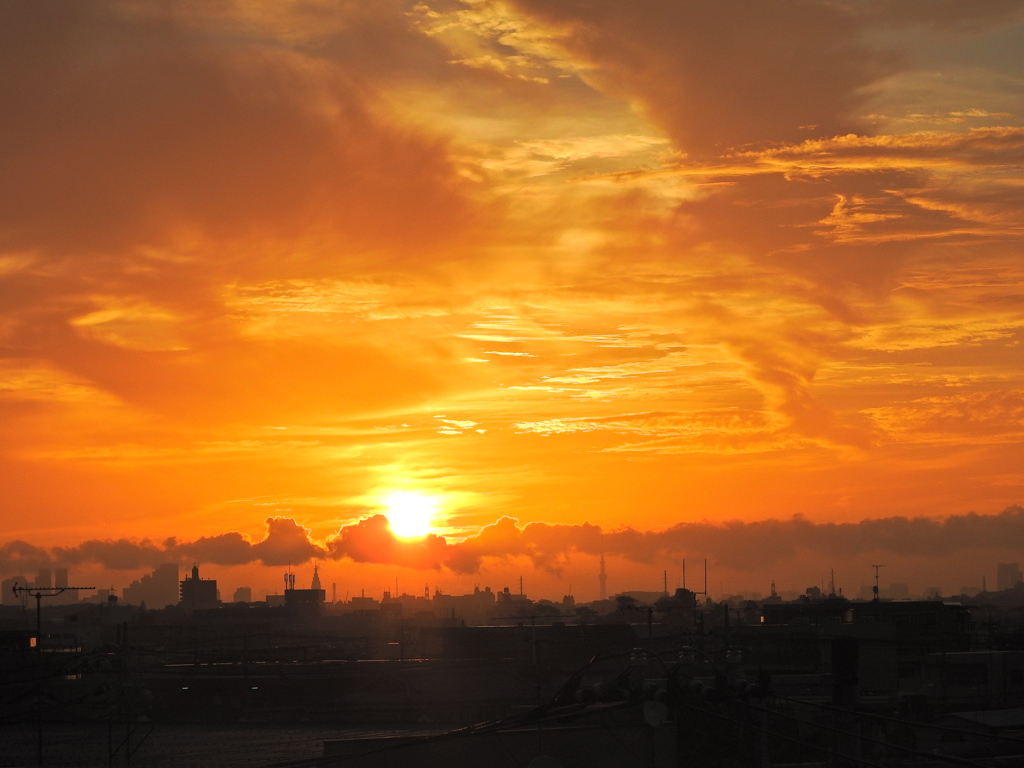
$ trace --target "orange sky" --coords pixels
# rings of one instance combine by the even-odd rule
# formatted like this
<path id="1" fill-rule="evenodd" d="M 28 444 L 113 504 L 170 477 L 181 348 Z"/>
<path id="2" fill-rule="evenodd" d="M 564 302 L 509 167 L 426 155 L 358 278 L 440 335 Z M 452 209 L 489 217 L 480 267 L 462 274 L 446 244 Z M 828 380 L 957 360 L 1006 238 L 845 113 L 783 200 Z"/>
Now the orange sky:
<path id="1" fill-rule="evenodd" d="M 0 7 L 0 564 L 4 577 L 51 562 L 118 585 L 167 558 L 201 562 L 228 587 L 277 588 L 282 564 L 320 560 L 339 592 L 437 584 L 449 591 L 512 585 L 521 573 L 534 593 L 596 598 L 596 556 L 608 552 L 612 590 L 678 585 L 679 558 L 710 558 L 714 590 L 767 589 L 770 578 L 802 590 L 835 565 L 851 591 L 871 581 L 870 562 L 888 562 L 891 580 L 953 589 L 994 579 L 994 561 L 1024 558 L 1024 350 L 1024 3 L 1019 0 L 718 0 L 490 0 L 245 2 L 13 0 Z M 422 493 L 437 503 L 436 538 L 399 544 L 373 521 L 394 491 Z"/>

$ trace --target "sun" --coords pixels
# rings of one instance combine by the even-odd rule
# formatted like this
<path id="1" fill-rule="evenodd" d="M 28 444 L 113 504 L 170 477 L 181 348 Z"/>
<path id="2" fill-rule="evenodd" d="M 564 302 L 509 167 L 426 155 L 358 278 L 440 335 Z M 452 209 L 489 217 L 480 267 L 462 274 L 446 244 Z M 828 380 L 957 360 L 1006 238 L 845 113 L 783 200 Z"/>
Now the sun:
<path id="1" fill-rule="evenodd" d="M 383 502 L 391 531 L 397 538 L 421 538 L 433 530 L 433 523 L 437 510 L 437 501 L 429 496 L 421 493 L 410 491 L 395 491 L 384 497 Z"/>

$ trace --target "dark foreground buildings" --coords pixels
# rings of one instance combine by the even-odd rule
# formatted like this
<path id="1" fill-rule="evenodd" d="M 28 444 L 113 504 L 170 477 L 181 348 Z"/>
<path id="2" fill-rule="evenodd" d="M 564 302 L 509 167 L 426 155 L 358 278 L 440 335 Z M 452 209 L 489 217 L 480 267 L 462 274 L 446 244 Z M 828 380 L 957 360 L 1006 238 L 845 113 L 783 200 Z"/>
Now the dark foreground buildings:
<path id="1" fill-rule="evenodd" d="M 258 766 L 286 762 L 288 741 L 301 732 L 316 742 L 316 764 L 346 766 L 576 766 L 951 765 L 1024 765 L 1024 646 L 1020 605 L 931 601 L 860 602 L 841 599 L 712 603 L 682 590 L 648 604 L 624 598 L 586 606 L 537 602 L 482 590 L 462 599 L 365 599 L 351 606 L 326 603 L 323 589 L 298 590 L 281 606 L 216 603 L 216 585 L 194 571 L 181 584 L 181 605 L 154 611 L 112 602 L 47 607 L 37 637 L 34 612 L 12 605 L 0 614 L 0 765 L 35 763 L 39 731 L 48 765 L 77 749 L 78 765 L 124 765 L 168 765 L 167 744 L 211 745 L 206 764 Z M 280 733 L 277 752 L 266 747 L 270 733 Z"/>

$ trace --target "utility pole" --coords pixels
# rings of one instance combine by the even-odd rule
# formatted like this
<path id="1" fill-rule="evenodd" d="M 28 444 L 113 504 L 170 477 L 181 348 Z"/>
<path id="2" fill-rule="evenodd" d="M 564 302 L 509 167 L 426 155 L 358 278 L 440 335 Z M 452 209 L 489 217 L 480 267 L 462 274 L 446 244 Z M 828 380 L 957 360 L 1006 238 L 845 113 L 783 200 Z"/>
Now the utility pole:
<path id="1" fill-rule="evenodd" d="M 873 564 L 872 566 L 875 571 L 875 584 L 873 588 L 873 602 L 878 602 L 880 598 L 879 587 L 879 569 L 886 566 L 883 564 Z"/>
<path id="2" fill-rule="evenodd" d="M 35 681 L 36 695 L 37 745 L 37 766 L 43 766 L 43 737 L 42 714 L 42 665 L 41 648 L 42 644 L 41 621 L 41 600 L 45 597 L 54 597 L 68 590 L 95 589 L 95 587 L 20 587 L 16 581 L 12 588 L 13 593 L 17 596 L 24 593 L 35 598 L 36 602 L 36 636 L 34 641 L 36 661 L 36 677 Z"/>

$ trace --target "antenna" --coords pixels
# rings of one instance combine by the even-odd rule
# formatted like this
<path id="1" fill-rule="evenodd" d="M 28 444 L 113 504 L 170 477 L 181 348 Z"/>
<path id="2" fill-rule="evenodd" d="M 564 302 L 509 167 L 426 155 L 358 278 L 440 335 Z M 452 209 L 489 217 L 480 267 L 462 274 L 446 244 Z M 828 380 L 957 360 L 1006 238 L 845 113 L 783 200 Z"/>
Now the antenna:
<path id="1" fill-rule="evenodd" d="M 41 600 L 45 597 L 54 597 L 68 590 L 90 590 L 96 587 L 20 587 L 16 581 L 11 590 L 16 597 L 23 593 L 36 598 L 36 636 L 35 640 L 36 662 L 36 692 L 37 750 L 38 765 L 43 765 L 42 675 L 42 665 Z"/>
<path id="2" fill-rule="evenodd" d="M 875 571 L 875 585 L 873 588 L 873 602 L 878 602 L 880 597 L 879 590 L 879 568 L 886 567 L 885 564 L 873 564 L 872 566 Z"/>
<path id="3" fill-rule="evenodd" d="M 663 591 L 665 595 L 668 595 L 667 582 L 667 570 L 663 570 Z"/>
<path id="4" fill-rule="evenodd" d="M 703 590 L 699 592 L 695 591 L 692 593 L 695 595 L 700 594 L 707 595 L 707 560 L 705 557 L 704 562 L 704 586 Z M 686 589 L 686 562 L 684 557 L 682 563 L 683 589 Z"/>
<path id="5" fill-rule="evenodd" d="M 605 558 L 602 552 L 600 559 L 599 584 L 599 598 L 603 600 L 607 599 L 607 577 L 605 565 Z"/>

